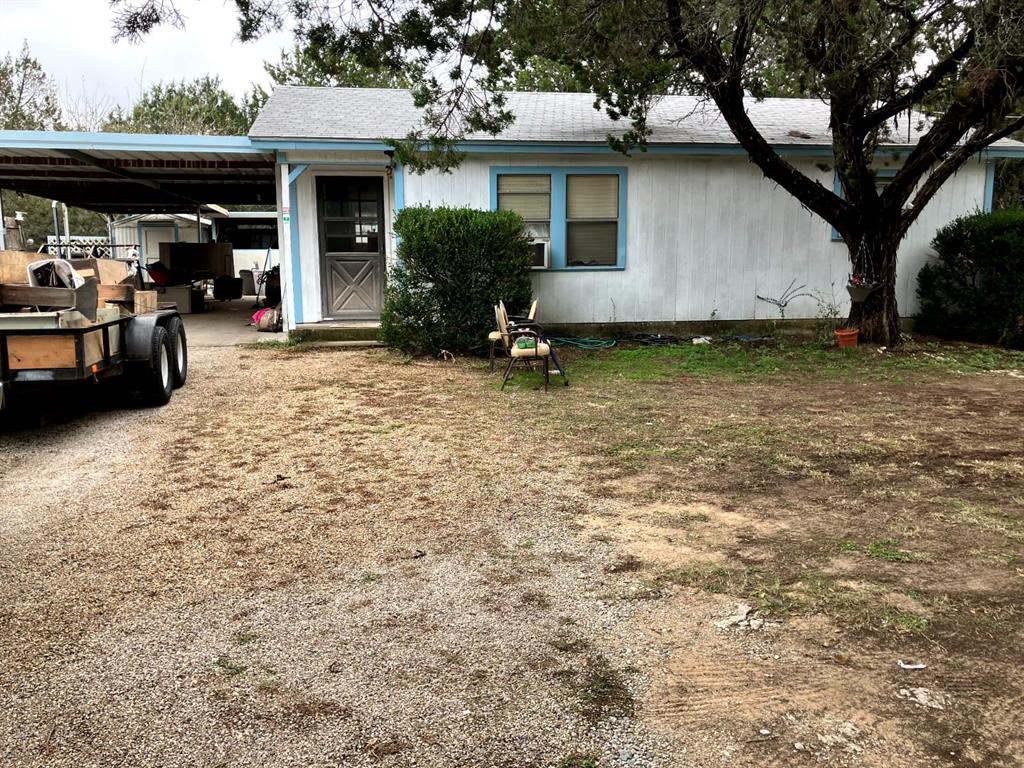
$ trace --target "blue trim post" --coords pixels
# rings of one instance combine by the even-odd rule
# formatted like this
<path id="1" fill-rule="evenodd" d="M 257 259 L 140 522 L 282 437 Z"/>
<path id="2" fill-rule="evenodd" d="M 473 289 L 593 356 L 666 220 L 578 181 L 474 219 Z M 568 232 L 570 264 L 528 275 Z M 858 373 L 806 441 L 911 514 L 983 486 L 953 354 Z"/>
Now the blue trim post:
<path id="1" fill-rule="evenodd" d="M 289 205 L 290 274 L 292 299 L 294 311 L 294 325 L 298 326 L 304 319 L 303 312 L 301 284 L 301 266 L 300 237 L 298 221 L 298 212 L 296 182 L 308 168 L 308 164 L 298 164 L 290 167 L 287 178 Z"/>
<path id="2" fill-rule="evenodd" d="M 995 178 L 995 161 L 991 159 L 986 161 L 985 176 L 985 186 L 983 208 L 984 213 L 992 213 L 994 204 Z"/>
<path id="3" fill-rule="evenodd" d="M 402 211 L 405 206 L 405 190 L 404 167 L 401 163 L 395 165 L 394 172 L 395 198 L 395 210 L 396 214 Z"/>
<path id="4" fill-rule="evenodd" d="M 567 202 L 566 185 L 567 173 L 551 173 L 550 224 L 551 252 L 550 269 L 567 269 L 567 237 L 566 206 Z"/>

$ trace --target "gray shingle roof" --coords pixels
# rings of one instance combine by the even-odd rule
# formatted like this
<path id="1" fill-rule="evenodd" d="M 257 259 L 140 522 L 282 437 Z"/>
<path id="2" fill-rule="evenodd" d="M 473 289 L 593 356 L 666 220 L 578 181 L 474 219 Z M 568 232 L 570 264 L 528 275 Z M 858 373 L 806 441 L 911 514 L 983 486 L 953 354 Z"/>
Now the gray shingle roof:
<path id="1" fill-rule="evenodd" d="M 421 126 L 421 116 L 407 90 L 277 86 L 248 133 L 252 139 L 303 139 L 368 140 L 401 138 Z M 509 142 L 605 142 L 608 134 L 620 134 L 628 127 L 625 121 L 612 121 L 604 111 L 594 109 L 594 98 L 591 94 L 516 92 L 507 94 L 509 107 L 517 120 L 500 135 L 472 134 L 466 140 Z M 813 146 L 830 145 L 828 104 L 816 99 L 773 98 L 759 101 L 750 98 L 746 107 L 755 125 L 770 143 Z M 649 140 L 653 144 L 736 144 L 733 134 L 713 105 L 702 104 L 695 96 L 665 96 L 651 111 L 648 121 L 653 133 Z M 915 113 L 909 123 L 905 114 L 893 129 L 891 145 L 915 143 L 925 120 Z"/>

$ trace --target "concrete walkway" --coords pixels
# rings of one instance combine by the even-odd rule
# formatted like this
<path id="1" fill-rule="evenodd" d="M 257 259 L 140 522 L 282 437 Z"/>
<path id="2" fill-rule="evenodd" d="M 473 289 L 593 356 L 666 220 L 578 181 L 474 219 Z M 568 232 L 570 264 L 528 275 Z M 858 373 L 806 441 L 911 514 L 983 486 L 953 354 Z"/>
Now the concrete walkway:
<path id="1" fill-rule="evenodd" d="M 285 340 L 288 334 L 260 332 L 248 324 L 255 310 L 253 299 L 249 297 L 240 300 L 208 303 L 209 310 L 199 313 L 182 315 L 188 337 L 188 343 L 191 348 L 202 348 L 236 346 L 242 344 L 264 342 L 274 340 Z"/>

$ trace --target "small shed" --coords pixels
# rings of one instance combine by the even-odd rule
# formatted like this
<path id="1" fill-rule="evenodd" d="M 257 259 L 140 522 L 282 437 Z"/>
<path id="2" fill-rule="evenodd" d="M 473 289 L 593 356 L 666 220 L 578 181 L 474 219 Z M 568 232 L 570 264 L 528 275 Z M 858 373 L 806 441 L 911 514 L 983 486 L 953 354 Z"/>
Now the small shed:
<path id="1" fill-rule="evenodd" d="M 145 264 L 149 264 L 159 260 L 159 244 L 166 242 L 212 242 L 212 221 L 204 217 L 199 218 L 200 232 L 197 232 L 196 215 L 192 214 L 166 213 L 150 213 L 124 216 L 113 220 L 111 224 L 111 243 L 114 253 L 119 256 L 142 256 Z"/>

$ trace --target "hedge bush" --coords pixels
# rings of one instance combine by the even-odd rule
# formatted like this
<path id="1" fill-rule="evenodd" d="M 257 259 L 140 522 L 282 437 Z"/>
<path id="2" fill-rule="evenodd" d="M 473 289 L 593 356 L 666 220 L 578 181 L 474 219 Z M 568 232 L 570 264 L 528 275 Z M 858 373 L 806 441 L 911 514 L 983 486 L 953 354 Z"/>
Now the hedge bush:
<path id="1" fill-rule="evenodd" d="M 939 231 L 931 244 L 938 254 L 937 260 L 925 266 L 919 274 L 917 294 L 921 304 L 916 326 L 921 332 L 954 339 L 1003 344 L 1010 346 L 1024 346 L 1024 211 L 1000 211 L 992 213 L 981 213 L 960 217 Z"/>
<path id="2" fill-rule="evenodd" d="M 441 351 L 466 352 L 484 348 L 489 331 L 495 330 L 494 306 L 501 298 L 511 313 L 528 306 L 531 300 L 530 251 L 521 216 L 511 212 L 448 208 L 410 207 L 401 211 L 395 221 L 395 233 L 399 238 L 398 261 L 389 274 L 381 323 L 381 337 L 385 344 L 416 354 L 437 354 Z"/>

